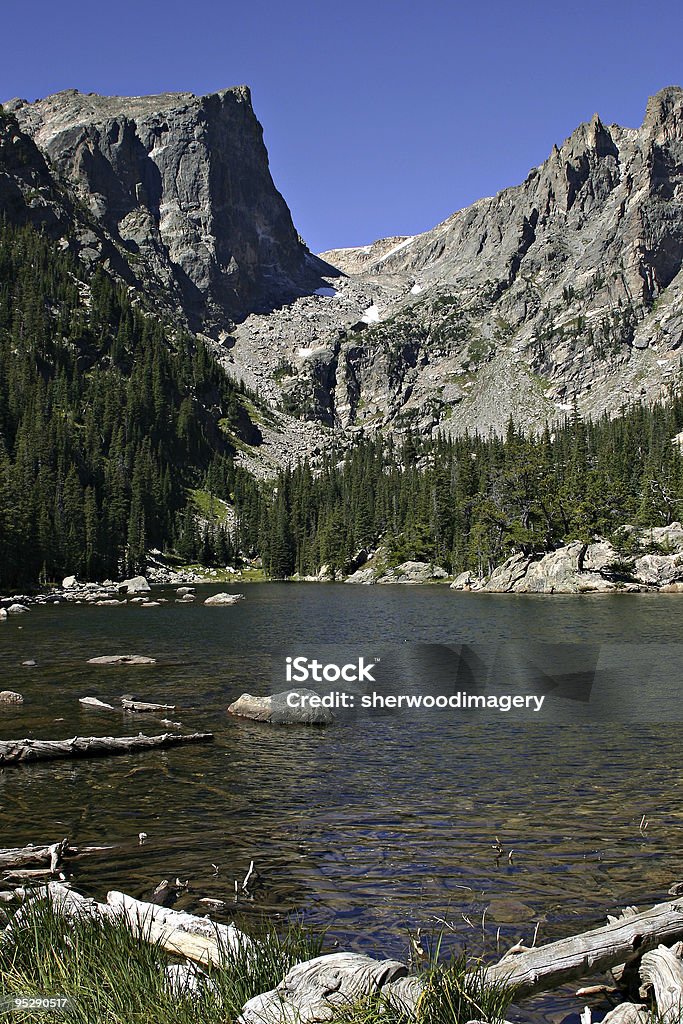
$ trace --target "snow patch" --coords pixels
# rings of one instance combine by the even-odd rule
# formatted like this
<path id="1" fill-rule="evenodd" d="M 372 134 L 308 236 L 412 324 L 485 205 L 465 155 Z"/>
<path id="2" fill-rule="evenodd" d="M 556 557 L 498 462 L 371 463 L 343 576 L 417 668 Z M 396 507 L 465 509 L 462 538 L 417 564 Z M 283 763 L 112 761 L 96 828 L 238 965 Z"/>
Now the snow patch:
<path id="1" fill-rule="evenodd" d="M 378 307 L 374 303 L 368 307 L 361 318 L 361 322 L 368 324 L 379 323 L 380 321 L 380 316 Z"/>
<path id="2" fill-rule="evenodd" d="M 329 356 L 330 352 L 329 349 L 324 346 L 316 346 L 314 347 L 303 347 L 299 348 L 297 353 L 299 358 L 305 360 L 314 357 Z"/>
<path id="3" fill-rule="evenodd" d="M 572 411 L 574 407 L 573 404 L 561 403 L 555 403 L 556 408 L 562 411 Z"/>
<path id="4" fill-rule="evenodd" d="M 382 262 L 411 243 L 415 238 L 417 236 L 410 236 L 403 241 L 399 243 L 393 247 L 375 262 Z"/>
<path id="5" fill-rule="evenodd" d="M 423 287 L 417 283 L 415 283 L 410 290 L 411 295 L 412 294 L 418 294 L 422 292 L 423 291 Z"/>

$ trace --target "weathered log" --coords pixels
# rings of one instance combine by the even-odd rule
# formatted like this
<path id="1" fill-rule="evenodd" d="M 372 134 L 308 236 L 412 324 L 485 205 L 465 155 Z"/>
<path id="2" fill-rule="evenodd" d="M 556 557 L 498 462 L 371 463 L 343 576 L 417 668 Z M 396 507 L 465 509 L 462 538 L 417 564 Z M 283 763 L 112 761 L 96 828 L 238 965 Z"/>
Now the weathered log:
<path id="1" fill-rule="evenodd" d="M 337 953 L 318 957 L 294 966 L 274 990 L 255 996 L 243 1006 L 239 1024 L 273 1024 L 284 1021 L 295 1021 L 299 1024 L 331 1020 L 336 1010 L 351 1006 L 362 998 L 380 991 L 386 983 L 408 973 L 404 964 L 391 960 L 378 961 L 364 955 L 353 953 Z"/>
<path id="2" fill-rule="evenodd" d="M 611 921 L 608 925 L 504 958 L 484 970 L 484 978 L 487 983 L 512 985 L 517 1000 L 555 987 L 567 982 L 604 971 L 617 964 L 629 963 L 631 959 L 638 958 L 661 942 L 672 941 L 683 934 L 683 898 L 654 906 L 649 910 Z M 410 1012 L 414 1010 L 423 990 L 420 980 L 415 977 L 390 982 L 382 991 L 399 1009 Z"/>
<path id="3" fill-rule="evenodd" d="M 89 707 L 108 710 L 116 710 L 113 706 L 96 698 L 88 696 L 88 697 L 79 698 L 79 703 Z"/>
<path id="4" fill-rule="evenodd" d="M 683 898 L 658 905 L 649 910 L 572 937 L 539 947 L 487 967 L 485 973 L 486 981 L 504 983 L 514 986 L 518 998 L 555 987 L 568 981 L 605 971 L 614 965 L 628 961 L 635 955 L 639 956 L 663 942 L 672 941 L 683 935 Z"/>
<path id="5" fill-rule="evenodd" d="M 47 868 L 37 868 L 33 869 L 20 869 L 2 872 L 0 879 L 0 885 L 23 885 L 27 883 L 34 883 L 38 881 L 44 882 L 56 873 Z M 66 876 L 61 875 L 62 878 Z"/>
<path id="6" fill-rule="evenodd" d="M 158 942 L 170 951 L 181 954 L 196 962 L 220 965 L 230 954 L 250 945 L 252 941 L 234 926 L 217 923 L 210 920 L 138 900 L 118 891 L 110 891 L 107 895 L 107 906 L 110 914 L 114 913 L 125 917 L 137 933 L 154 942 Z"/>
<path id="7" fill-rule="evenodd" d="M 106 904 L 84 897 L 59 882 L 52 882 L 28 893 L 26 907 L 31 901 L 50 899 L 55 909 L 67 918 L 87 918 L 95 920 L 126 920 L 136 935 L 145 941 L 157 943 L 170 952 L 183 956 L 198 963 L 220 965 L 235 951 L 249 948 L 251 940 L 234 926 L 215 923 L 206 917 L 202 918 L 139 901 L 118 891 L 108 892 Z M 25 907 L 19 910 L 15 918 L 16 924 L 21 924 L 26 912 Z"/>
<path id="8" fill-rule="evenodd" d="M 683 1018 L 683 965 L 672 950 L 661 944 L 658 948 L 645 954 L 641 959 L 640 974 L 644 983 L 653 987 L 658 1016 L 663 1024 L 678 1024 Z"/>
<path id="9" fill-rule="evenodd" d="M 143 735 L 122 737 L 77 737 L 67 740 L 37 740 L 29 739 L 0 741 L 0 767 L 24 763 L 69 758 L 80 758 L 124 754 L 188 743 L 211 742 L 214 734 L 208 733 L 174 734 L 165 733 L 160 735 L 150 736 Z"/>
<path id="10" fill-rule="evenodd" d="M 78 852 L 69 847 L 68 840 L 64 838 L 61 842 L 39 847 L 31 845 L 21 848 L 0 850 L 0 870 L 5 869 L 23 868 L 33 866 L 47 866 L 50 871 L 54 872 L 66 854 Z"/>
<path id="11" fill-rule="evenodd" d="M 121 702 L 124 710 L 132 712 L 165 712 L 174 713 L 176 709 L 176 705 L 170 705 L 160 704 L 138 701 L 128 697 L 122 697 Z"/>
<path id="12" fill-rule="evenodd" d="M 602 1024 L 651 1024 L 651 1016 L 647 1009 L 641 1005 L 626 1002 L 619 1005 L 609 1012 L 603 1019 Z"/>

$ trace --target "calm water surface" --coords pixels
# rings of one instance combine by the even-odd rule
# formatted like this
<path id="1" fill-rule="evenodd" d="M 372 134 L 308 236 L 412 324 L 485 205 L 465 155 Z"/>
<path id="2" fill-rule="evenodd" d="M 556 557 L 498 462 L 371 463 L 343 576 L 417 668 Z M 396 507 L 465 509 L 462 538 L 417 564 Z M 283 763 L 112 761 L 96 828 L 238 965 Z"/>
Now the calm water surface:
<path id="1" fill-rule="evenodd" d="M 178 705 L 183 726 L 214 731 L 215 744 L 101 760 L 50 764 L 0 771 L 1 847 L 68 838 L 74 843 L 112 843 L 110 852 L 78 863 L 73 881 L 99 899 L 111 887 L 146 898 L 161 878 L 189 878 L 192 889 L 179 905 L 192 910 L 203 895 L 233 900 L 233 884 L 253 859 L 261 877 L 253 905 L 239 904 L 238 915 L 302 913 L 345 947 L 380 955 L 405 955 L 408 931 L 447 925 L 456 942 L 495 953 L 522 937 L 529 941 L 538 922 L 540 943 L 604 922 L 606 910 L 627 904 L 647 905 L 663 898 L 671 882 L 683 878 L 683 756 L 679 707 L 682 657 L 678 639 L 683 603 L 674 596 L 522 597 L 455 594 L 444 588 L 356 587 L 338 585 L 266 584 L 243 587 L 244 601 L 228 609 L 171 603 L 153 609 L 74 606 L 37 608 L 0 626 L 1 685 L 24 693 L 25 705 L 0 711 L 2 738 L 161 731 L 156 720 L 84 709 L 77 697 L 89 695 L 116 702 L 122 693 Z M 490 645 L 522 640 L 600 645 L 611 703 L 647 706 L 648 693 L 668 688 L 670 716 L 654 711 L 649 722 L 600 721 L 580 704 L 565 708 L 561 724 L 489 715 L 476 718 L 446 712 L 368 717 L 343 716 L 328 730 L 270 727 L 229 718 L 226 706 L 243 691 L 267 693 L 270 688 L 270 648 L 298 654 L 297 644 L 343 644 L 361 654 L 379 645 L 413 642 Z M 157 657 L 153 667 L 94 668 L 85 663 L 92 656 L 124 653 Z M 558 1020 L 576 1004 L 559 993 L 533 1002 L 534 1020 Z M 496 860 L 496 835 L 507 853 Z M 202 599 L 216 588 L 197 588 Z"/>

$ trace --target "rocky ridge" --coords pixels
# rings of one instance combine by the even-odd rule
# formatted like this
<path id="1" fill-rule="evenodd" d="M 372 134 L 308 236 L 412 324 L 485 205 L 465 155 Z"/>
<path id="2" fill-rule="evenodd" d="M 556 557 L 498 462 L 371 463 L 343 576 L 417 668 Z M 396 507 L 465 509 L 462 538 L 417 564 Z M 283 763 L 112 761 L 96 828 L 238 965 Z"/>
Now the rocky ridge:
<path id="1" fill-rule="evenodd" d="M 267 309 L 320 284 L 320 270 L 328 270 L 304 247 L 293 226 L 289 210 L 272 182 L 260 124 L 254 115 L 249 88 L 240 86 L 201 97 L 186 92 L 142 97 L 107 97 L 67 90 L 31 104 L 17 98 L 4 104 L 4 121 L 43 178 L 51 178 L 54 190 L 65 196 L 80 258 L 103 262 L 135 287 L 152 293 L 166 309 L 218 340 L 226 336 L 233 321 L 253 309 Z M 3 165 L 5 179 L 12 183 L 17 206 L 20 192 L 27 207 L 36 197 Z M 55 195 L 45 197 L 48 207 L 54 205 Z"/>
<path id="2" fill-rule="evenodd" d="M 349 441 L 359 432 L 414 427 L 423 432 L 502 429 L 511 414 L 521 426 L 535 428 L 566 416 L 575 407 L 584 415 L 614 412 L 633 399 L 659 400 L 679 377 L 683 332 L 683 89 L 669 86 L 651 99 L 640 129 L 604 124 L 597 115 L 580 127 L 520 184 L 457 212 L 435 228 L 415 236 L 393 236 L 356 249 L 332 250 L 314 258 L 297 236 L 288 209 L 272 182 L 261 130 L 245 86 L 202 97 L 184 93 L 147 97 L 101 97 L 68 90 L 35 103 L 11 100 L 0 117 L 0 206 L 11 218 L 40 224 L 88 265 L 103 264 L 162 314 L 210 339 L 215 357 L 262 398 L 261 445 L 243 448 L 242 459 L 262 476 L 304 454 L 314 458 L 330 444 Z"/>
<path id="3" fill-rule="evenodd" d="M 562 418 L 575 406 L 586 416 L 615 411 L 633 399 L 657 400 L 679 375 L 683 318 L 683 90 L 671 86 L 651 98 L 640 129 L 604 125 L 598 116 L 580 127 L 538 167 L 532 168 L 525 182 L 458 212 L 432 230 L 413 237 L 399 236 L 357 249 L 329 251 L 320 255 L 348 275 L 266 317 L 253 314 L 238 327 L 229 358 L 238 371 L 260 381 L 272 402 L 307 420 L 324 423 L 349 436 L 354 430 L 412 426 L 424 431 L 502 428 L 510 415 L 529 428 Z"/>

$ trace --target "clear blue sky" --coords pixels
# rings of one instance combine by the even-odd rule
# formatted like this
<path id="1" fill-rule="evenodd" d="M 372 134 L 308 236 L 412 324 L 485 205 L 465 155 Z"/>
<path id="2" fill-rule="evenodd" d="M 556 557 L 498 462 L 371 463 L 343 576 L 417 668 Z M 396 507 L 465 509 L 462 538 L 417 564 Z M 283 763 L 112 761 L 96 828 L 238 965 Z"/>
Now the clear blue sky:
<path id="1" fill-rule="evenodd" d="M 668 84 L 683 84 L 683 3 L 583 0 L 576 3 L 424 0 L 422 5 L 404 0 L 241 0 L 195 0 L 191 3 L 174 0 L 88 0 L 34 0 L 29 4 L 7 0 L 3 6 L 0 100 L 19 95 L 31 100 L 65 88 L 126 95 L 181 90 L 202 93 L 245 82 L 251 86 L 256 113 L 263 124 L 275 182 L 289 204 L 297 228 L 313 250 L 366 243 L 378 237 L 423 231 L 466 204 L 518 182 L 580 123 L 598 110 L 604 121 L 636 126 L 641 122 L 647 96 Z"/>

